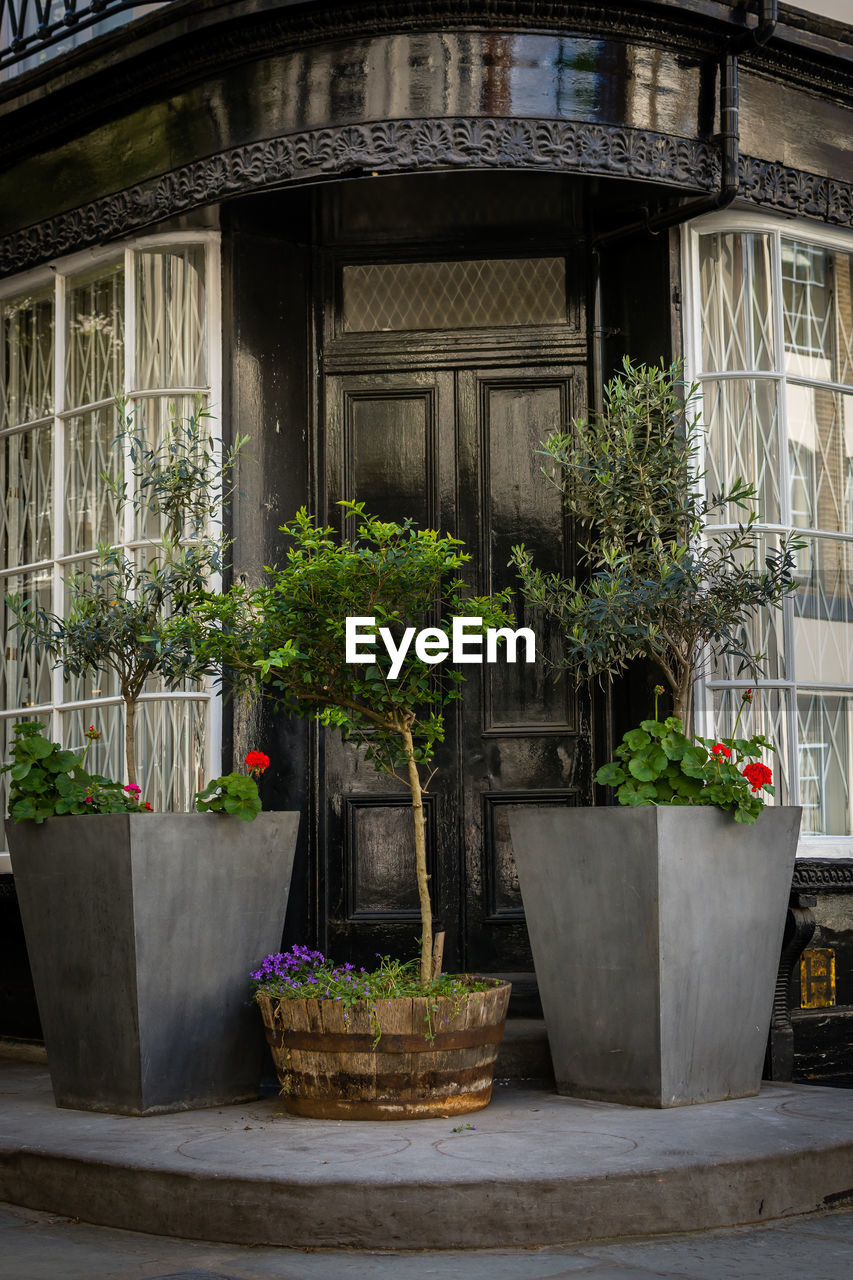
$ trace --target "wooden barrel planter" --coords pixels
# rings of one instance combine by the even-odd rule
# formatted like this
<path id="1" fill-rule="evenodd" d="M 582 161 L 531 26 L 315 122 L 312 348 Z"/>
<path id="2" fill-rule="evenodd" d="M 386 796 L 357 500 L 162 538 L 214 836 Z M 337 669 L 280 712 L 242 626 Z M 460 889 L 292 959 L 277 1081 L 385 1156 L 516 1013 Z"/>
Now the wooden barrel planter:
<path id="1" fill-rule="evenodd" d="M 399 998 L 377 1002 L 372 1023 L 370 1002 L 361 1000 L 348 1007 L 333 999 L 272 999 L 261 993 L 257 998 L 281 1084 L 283 1106 L 291 1114 L 326 1119 L 397 1119 L 453 1116 L 481 1109 L 489 1103 L 498 1048 L 504 1029 L 511 984 L 503 983 L 485 991 L 468 993 L 461 1002 L 449 999 Z"/>

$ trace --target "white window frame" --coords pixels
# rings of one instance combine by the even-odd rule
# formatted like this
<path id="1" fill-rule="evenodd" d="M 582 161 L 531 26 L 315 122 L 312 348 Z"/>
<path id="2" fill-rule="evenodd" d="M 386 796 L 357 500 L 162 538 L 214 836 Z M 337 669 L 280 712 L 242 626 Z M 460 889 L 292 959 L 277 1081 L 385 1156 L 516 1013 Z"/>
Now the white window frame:
<path id="1" fill-rule="evenodd" d="M 65 331 L 63 306 L 66 278 L 123 261 L 124 273 L 124 394 L 136 400 L 166 396 L 194 395 L 203 390 L 213 415 L 211 428 L 222 446 L 222 371 L 220 231 L 201 229 L 144 236 L 72 254 L 30 271 L 0 281 L 0 301 L 55 285 L 54 344 L 54 404 L 52 414 L 25 424 L 0 429 L 0 438 L 52 423 L 53 433 L 53 469 L 52 502 L 55 516 L 52 547 L 53 609 L 60 613 L 63 597 L 63 579 L 71 562 L 80 558 L 80 553 L 64 554 L 64 522 L 59 517 L 64 489 L 64 419 L 93 410 L 103 403 L 65 407 Z M 205 254 L 205 308 L 208 383 L 203 387 L 135 388 L 136 336 L 136 276 L 133 253 L 155 249 L 178 248 L 191 245 L 203 246 Z M 207 703 L 205 768 L 208 778 L 221 773 L 222 729 L 222 694 L 215 681 L 209 677 L 200 690 L 143 693 L 139 702 L 202 701 Z M 61 713 L 76 709 L 121 704 L 119 695 L 70 702 L 62 699 L 64 681 L 61 667 L 52 672 L 52 702 L 24 708 L 28 713 L 51 715 L 51 733 L 55 740 L 62 741 Z M 133 547 L 132 510 L 129 505 L 125 513 L 124 542 Z M 1 571 L 0 590 L 5 589 L 6 576 L 29 568 L 15 565 Z M 0 718 L 20 717 L 22 708 L 0 707 Z M 9 855 L 0 851 L 0 874 L 11 869 Z"/>
<path id="2" fill-rule="evenodd" d="M 806 220 L 741 210 L 715 212 L 685 224 L 681 232 L 684 360 L 687 382 L 699 381 L 702 369 L 699 261 L 699 236 L 710 233 L 748 233 L 769 235 L 775 238 L 775 261 L 779 260 L 781 238 L 798 238 L 820 247 L 853 254 L 853 234 Z M 778 387 L 777 422 L 780 468 L 778 479 L 780 524 L 761 520 L 760 531 L 779 535 L 791 530 L 791 491 L 788 459 L 787 382 L 805 383 L 853 395 L 853 386 L 786 373 L 783 362 L 784 352 L 778 349 L 783 331 L 782 298 L 774 277 L 772 303 L 774 308 L 773 329 L 777 341 L 773 369 L 722 370 L 705 373 L 719 380 L 771 381 Z M 702 679 L 697 683 L 695 703 L 696 728 L 705 737 L 714 732 L 712 695 L 714 687 L 776 689 L 788 691 L 786 714 L 789 749 L 789 786 L 792 804 L 800 794 L 798 729 L 796 695 L 799 688 L 794 665 L 793 642 L 793 604 L 789 597 L 781 606 L 786 615 L 783 636 L 786 679 L 739 679 L 720 681 Z M 801 835 L 796 856 L 815 858 L 853 857 L 853 836 L 811 835 Z M 853 694 L 853 685 L 823 684 L 810 681 L 801 688 L 820 694 Z M 853 543 L 853 534 L 799 527 L 795 530 L 813 537 L 830 536 L 836 540 Z M 699 470 L 705 471 L 704 438 L 697 462 Z"/>

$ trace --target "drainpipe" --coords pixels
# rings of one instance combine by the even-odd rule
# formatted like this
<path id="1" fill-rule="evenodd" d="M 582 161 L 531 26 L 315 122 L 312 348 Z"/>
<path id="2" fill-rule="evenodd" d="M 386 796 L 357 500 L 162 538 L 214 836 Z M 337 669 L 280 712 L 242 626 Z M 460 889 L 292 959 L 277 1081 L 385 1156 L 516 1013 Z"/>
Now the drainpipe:
<path id="1" fill-rule="evenodd" d="M 654 234 L 706 213 L 728 207 L 737 196 L 739 187 L 739 141 L 738 54 L 729 50 L 722 59 L 720 66 L 720 123 L 721 181 L 719 189 L 710 195 L 693 199 L 674 208 L 600 234 L 593 239 L 593 249 L 597 250 L 603 245 L 643 232 Z"/>
<path id="2" fill-rule="evenodd" d="M 711 195 L 689 201 L 675 208 L 595 236 L 592 245 L 594 251 L 604 244 L 644 231 L 653 234 L 708 212 L 727 207 L 737 197 L 739 186 L 739 136 L 738 55 L 744 48 L 764 45 L 773 36 L 778 20 L 778 0 L 759 0 L 758 22 L 755 27 L 739 34 L 731 42 L 720 63 L 720 121 L 721 181 L 719 190 Z"/>

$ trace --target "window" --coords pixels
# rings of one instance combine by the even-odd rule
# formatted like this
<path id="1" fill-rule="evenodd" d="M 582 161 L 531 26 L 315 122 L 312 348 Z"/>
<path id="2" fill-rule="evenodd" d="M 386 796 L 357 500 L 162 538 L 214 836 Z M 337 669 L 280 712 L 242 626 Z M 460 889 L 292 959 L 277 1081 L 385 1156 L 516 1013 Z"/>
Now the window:
<path id="1" fill-rule="evenodd" d="M 147 0 L 135 5 L 126 5 L 124 0 L 77 1 L 76 5 L 58 6 L 30 4 L 27 0 L 7 0 L 0 8 L 0 84 L 84 43 L 144 16 L 163 5 L 168 0 Z M 16 37 L 26 41 L 28 56 L 16 57 L 18 51 L 12 47 Z M 69 29 L 68 13 L 76 19 Z"/>
<path id="2" fill-rule="evenodd" d="M 218 332 L 212 322 L 218 246 L 213 236 L 173 237 L 167 244 L 148 241 L 100 255 L 84 254 L 47 272 L 7 283 L 0 295 L 0 589 L 0 749 L 6 759 L 15 721 L 38 718 L 54 738 L 74 750 L 83 746 L 85 729 L 93 722 L 103 735 L 86 762 L 107 776 L 121 776 L 123 707 L 112 675 L 65 680 L 49 659 L 22 650 L 3 603 L 6 593 L 19 593 L 61 613 L 65 576 L 92 559 L 99 542 L 116 542 L 130 555 L 144 547 L 145 534 L 130 504 L 117 515 L 101 474 L 119 475 L 124 463 L 114 445 L 118 427 L 114 395 L 128 394 L 135 427 L 153 440 L 168 422 L 172 404 L 180 415 L 191 411 L 199 391 L 210 404 L 218 378 Z M 218 748 L 218 702 L 207 687 L 168 692 L 152 683 L 143 695 L 138 714 L 137 753 L 146 796 L 157 809 L 185 809 L 213 768 L 214 748 Z M 5 788 L 0 801 L 6 813 Z"/>
<path id="3" fill-rule="evenodd" d="M 790 222 L 770 224 L 754 216 L 717 215 L 693 225 L 685 240 L 693 300 L 690 351 L 692 373 L 701 384 L 706 441 L 705 468 L 709 489 L 718 489 L 741 475 L 754 483 L 760 495 L 760 517 L 767 547 L 788 531 L 796 531 L 805 544 L 797 559 L 798 591 L 781 609 L 755 622 L 749 642 L 767 654 L 766 677 L 757 683 L 749 730 L 764 732 L 777 745 L 776 773 L 782 800 L 804 805 L 803 835 L 842 838 L 853 835 L 853 259 L 851 237 Z M 753 683 L 724 664 L 707 681 L 699 710 L 707 730 L 722 734 L 733 724 L 744 688 Z"/>
<path id="4" fill-rule="evenodd" d="M 566 323 L 566 299 L 565 260 L 561 258 L 542 258 L 425 262 L 378 263 L 343 266 L 343 319 L 345 332 L 419 331 Z"/>

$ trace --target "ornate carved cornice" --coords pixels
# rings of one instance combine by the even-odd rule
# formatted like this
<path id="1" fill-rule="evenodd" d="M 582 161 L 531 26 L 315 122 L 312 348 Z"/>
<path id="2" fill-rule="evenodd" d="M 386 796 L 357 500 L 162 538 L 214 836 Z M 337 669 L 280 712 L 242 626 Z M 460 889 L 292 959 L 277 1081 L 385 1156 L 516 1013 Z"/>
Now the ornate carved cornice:
<path id="1" fill-rule="evenodd" d="M 242 194 L 311 181 L 357 175 L 471 169 L 525 170 L 619 177 L 662 184 L 687 194 L 714 190 L 719 182 L 719 153 L 713 145 L 649 131 L 582 122 L 488 118 L 456 118 L 381 122 L 295 133 L 220 152 L 153 179 L 56 216 L 0 240 L 0 274 L 5 275 L 74 250 L 127 235 L 169 217 Z M 746 157 L 741 158 L 741 184 L 744 197 L 755 204 L 840 225 L 853 225 L 853 185 Z"/>
<path id="2" fill-rule="evenodd" d="M 839 859 L 799 859 L 795 864 L 792 890 L 803 893 L 853 892 L 853 860 Z"/>
<path id="3" fill-rule="evenodd" d="M 834 225 L 853 226 L 853 184 L 787 167 L 780 164 L 742 156 L 740 164 L 740 195 L 756 204 L 794 215 L 818 219 Z"/>

